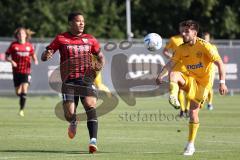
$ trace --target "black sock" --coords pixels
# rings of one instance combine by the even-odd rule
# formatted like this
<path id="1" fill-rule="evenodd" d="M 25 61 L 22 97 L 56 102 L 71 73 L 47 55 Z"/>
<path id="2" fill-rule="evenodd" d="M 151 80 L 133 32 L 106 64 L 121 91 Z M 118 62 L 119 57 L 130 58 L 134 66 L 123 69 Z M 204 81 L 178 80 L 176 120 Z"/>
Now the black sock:
<path id="1" fill-rule="evenodd" d="M 75 112 L 72 116 L 70 121 L 69 122 L 73 125 L 77 125 L 76 113 Z"/>
<path id="2" fill-rule="evenodd" d="M 26 95 L 26 93 L 22 93 L 19 95 L 20 99 L 19 103 L 20 105 L 20 110 L 23 110 L 25 106 L 26 100 L 27 93 Z"/>
<path id="3" fill-rule="evenodd" d="M 87 125 L 89 132 L 90 140 L 91 138 L 95 138 L 97 139 L 98 126 L 98 122 L 97 118 L 96 109 L 94 108 L 90 108 L 90 107 L 86 109 L 87 119 Z"/>

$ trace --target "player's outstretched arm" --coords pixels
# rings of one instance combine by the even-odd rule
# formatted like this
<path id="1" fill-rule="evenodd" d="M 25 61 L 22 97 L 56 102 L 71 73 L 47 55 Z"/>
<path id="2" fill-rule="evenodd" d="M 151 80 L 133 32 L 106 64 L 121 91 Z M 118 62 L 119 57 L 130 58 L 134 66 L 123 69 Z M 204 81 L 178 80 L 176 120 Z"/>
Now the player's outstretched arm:
<path id="1" fill-rule="evenodd" d="M 52 58 L 53 52 L 53 50 L 45 50 L 42 54 L 41 59 L 42 61 L 46 61 L 51 58 Z"/>
<path id="2" fill-rule="evenodd" d="M 225 95 L 228 91 L 227 87 L 225 83 L 225 72 L 224 65 L 222 61 L 223 60 L 219 60 L 214 62 L 215 64 L 216 65 L 217 65 L 219 73 L 219 81 L 220 79 L 219 84 L 219 91 L 221 95 Z"/>

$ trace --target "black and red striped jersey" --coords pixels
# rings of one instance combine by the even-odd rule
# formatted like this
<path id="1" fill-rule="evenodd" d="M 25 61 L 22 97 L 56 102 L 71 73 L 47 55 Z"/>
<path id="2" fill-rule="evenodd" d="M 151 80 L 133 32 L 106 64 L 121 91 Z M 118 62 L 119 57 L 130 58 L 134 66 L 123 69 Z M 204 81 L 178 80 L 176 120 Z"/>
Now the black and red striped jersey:
<path id="1" fill-rule="evenodd" d="M 92 69 L 93 55 L 98 55 L 100 51 L 100 45 L 96 38 L 89 34 L 82 34 L 81 36 L 77 36 L 73 35 L 69 32 L 65 32 L 65 33 L 58 34 L 55 38 L 46 49 L 51 50 L 53 50 L 55 54 L 57 50 L 59 50 L 60 56 L 60 63 L 61 77 L 63 81 L 67 80 L 68 79 L 76 79 L 80 77 L 84 77 L 84 75 L 88 72 L 92 72 L 93 68 Z"/>
<path id="2" fill-rule="evenodd" d="M 16 62 L 17 66 L 12 68 L 13 69 L 13 73 L 30 74 L 31 72 L 31 57 L 34 53 L 34 48 L 32 44 L 28 42 L 22 44 L 16 41 L 12 42 L 6 52 L 6 56 L 11 56 L 12 60 Z"/>

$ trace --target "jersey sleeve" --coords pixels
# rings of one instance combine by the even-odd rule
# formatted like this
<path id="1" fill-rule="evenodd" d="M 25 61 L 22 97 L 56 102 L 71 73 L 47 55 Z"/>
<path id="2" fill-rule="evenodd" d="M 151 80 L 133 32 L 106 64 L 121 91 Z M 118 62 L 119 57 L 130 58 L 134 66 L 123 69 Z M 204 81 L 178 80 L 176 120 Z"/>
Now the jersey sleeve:
<path id="1" fill-rule="evenodd" d="M 216 47 L 215 46 L 210 44 L 211 43 L 209 43 L 205 45 L 206 53 L 206 54 L 212 62 L 220 60 L 221 58 Z"/>
<path id="2" fill-rule="evenodd" d="M 35 48 L 34 50 L 34 45 L 32 44 L 30 44 L 30 56 L 33 56 L 34 54 Z"/>
<path id="3" fill-rule="evenodd" d="M 91 50 L 92 54 L 97 55 L 98 55 L 101 50 L 100 44 L 97 40 L 97 39 L 93 37 L 93 44 Z"/>
<path id="4" fill-rule="evenodd" d="M 172 58 L 170 59 L 176 62 L 179 62 L 181 59 L 181 51 L 180 47 L 177 47 L 176 51 L 174 53 Z"/>
<path id="5" fill-rule="evenodd" d="M 171 49 L 173 46 L 172 47 L 173 41 L 171 37 L 170 39 L 167 43 L 165 47 L 167 49 Z"/>
<path id="6" fill-rule="evenodd" d="M 53 50 L 54 52 L 54 53 L 59 49 L 60 45 L 59 40 L 59 36 L 56 36 L 54 40 L 45 48 L 48 50 Z"/>
<path id="7" fill-rule="evenodd" d="M 13 43 L 12 42 L 8 48 L 5 53 L 7 55 L 5 56 L 10 56 L 13 52 L 13 46 L 12 48 Z"/>

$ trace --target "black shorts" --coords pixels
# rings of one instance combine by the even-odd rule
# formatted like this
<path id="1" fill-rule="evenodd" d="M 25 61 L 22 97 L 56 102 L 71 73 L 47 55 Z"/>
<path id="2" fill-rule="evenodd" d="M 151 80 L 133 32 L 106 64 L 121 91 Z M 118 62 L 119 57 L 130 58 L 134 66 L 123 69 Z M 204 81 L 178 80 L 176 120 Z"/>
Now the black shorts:
<path id="1" fill-rule="evenodd" d="M 96 87 L 92 84 L 94 83 L 83 83 L 85 82 L 81 79 L 70 79 L 72 80 L 68 80 L 63 83 L 62 88 L 62 93 L 63 101 L 73 101 L 78 103 L 79 97 L 81 98 L 81 102 L 86 96 L 92 96 L 97 98 L 98 97 L 98 93 Z"/>
<path id="2" fill-rule="evenodd" d="M 31 75 L 29 74 L 24 74 L 18 73 L 14 73 L 13 76 L 13 80 L 15 88 L 16 87 L 20 86 L 22 83 L 29 83 L 30 85 Z"/>

